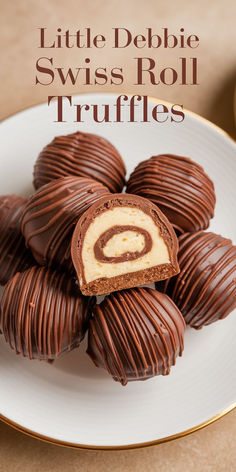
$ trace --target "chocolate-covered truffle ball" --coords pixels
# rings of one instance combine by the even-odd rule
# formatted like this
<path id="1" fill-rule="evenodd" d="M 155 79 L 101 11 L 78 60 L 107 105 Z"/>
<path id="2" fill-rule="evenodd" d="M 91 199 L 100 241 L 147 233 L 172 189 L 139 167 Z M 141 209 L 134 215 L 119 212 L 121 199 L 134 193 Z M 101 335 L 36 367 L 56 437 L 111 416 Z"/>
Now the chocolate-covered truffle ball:
<path id="1" fill-rule="evenodd" d="M 187 324 L 194 328 L 198 329 L 204 326 L 226 317 L 236 306 L 236 248 L 230 240 L 210 232 L 197 232 L 180 236 L 179 241 L 179 257 L 180 273 L 175 277 L 165 282 L 164 286 L 164 290 L 173 300 L 179 308 L 183 315 Z"/>
<path id="2" fill-rule="evenodd" d="M 202 230 L 208 228 L 210 219 L 214 216 L 215 199 L 214 184 L 200 165 L 185 157 L 166 154 L 154 156 L 147 160 L 140 163 L 135 169 L 131 175 L 127 185 L 127 192 L 139 195 L 148 198 L 162 210 L 174 227 L 178 233 L 191 232 Z"/>
<path id="3" fill-rule="evenodd" d="M 53 141 L 44 148 L 40 154 L 34 166 L 34 184 L 36 189 L 52 180 L 65 176 L 75 176 L 94 179 L 110 189 L 111 192 L 117 192 L 122 191 L 125 183 L 125 178 L 126 170 L 123 160 L 115 147 L 106 139 L 96 135 L 77 131 L 68 135 L 55 137 Z"/>
<path id="4" fill-rule="evenodd" d="M 180 312 L 173 302 L 169 297 L 150 288 L 137 288 L 113 293 L 106 297 L 100 305 L 96 305 L 94 309 L 94 317 L 90 320 L 88 346 L 87 352 L 94 362 L 96 366 L 105 368 L 115 381 L 119 381 L 122 385 L 126 385 L 128 381 L 139 380 L 144 380 L 157 375 L 165 375 L 169 374 L 171 366 L 175 364 L 177 355 L 182 355 L 184 343 L 185 322 Z"/>
<path id="5" fill-rule="evenodd" d="M 21 233 L 20 227 L 21 227 L 22 212 L 28 199 L 21 196 L 12 194 L 8 195 L 0 196 L 0 284 L 3 285 L 13 276 L 18 272 L 22 272 L 31 266 L 35 265 L 35 262 L 30 251 L 26 248 L 24 239 Z"/>
<path id="6" fill-rule="evenodd" d="M 77 224 L 72 238 L 71 249 L 73 263 L 76 270 L 80 288 L 84 295 L 94 295 L 103 294 L 122 289 L 150 283 L 154 281 L 165 279 L 178 273 L 179 269 L 177 260 L 178 242 L 172 226 L 162 212 L 148 200 L 140 197 L 126 194 L 108 194 L 93 205 L 82 215 Z"/>
<path id="7" fill-rule="evenodd" d="M 91 179 L 85 179 L 77 177 L 65 177 L 51 182 L 39 189 L 31 196 L 24 209 L 22 221 L 22 231 L 25 237 L 26 244 L 31 250 L 36 260 L 40 265 L 44 265 L 62 267 L 69 271 L 73 271 L 73 267 L 71 259 L 71 239 L 74 228 L 79 218 L 92 204 L 96 202 L 104 195 L 109 194 L 109 190 L 101 184 Z"/>
<path id="8" fill-rule="evenodd" d="M 79 345 L 87 329 L 92 300 L 82 296 L 74 282 L 66 274 L 49 271 L 40 267 L 33 267 L 22 273 L 17 273 L 5 286 L 0 306 L 0 328 L 10 346 L 15 352 L 31 359 L 48 360 L 54 360 L 64 352 L 68 352 Z"/>

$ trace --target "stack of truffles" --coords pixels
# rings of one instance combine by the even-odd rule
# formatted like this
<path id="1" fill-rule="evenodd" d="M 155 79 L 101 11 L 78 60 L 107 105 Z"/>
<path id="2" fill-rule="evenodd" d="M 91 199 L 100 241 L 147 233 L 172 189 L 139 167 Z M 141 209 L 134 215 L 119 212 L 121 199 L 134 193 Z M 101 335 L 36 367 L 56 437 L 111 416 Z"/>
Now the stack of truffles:
<path id="1" fill-rule="evenodd" d="M 65 136 L 58 136 L 42 150 L 34 166 L 34 184 L 36 191 L 29 199 L 14 195 L 0 196 L 0 282 L 4 287 L 0 307 L 0 328 L 6 340 L 15 352 L 29 358 L 52 362 L 62 354 L 78 347 L 88 329 L 88 343 L 87 352 L 96 365 L 105 368 L 114 379 L 124 385 L 129 381 L 147 379 L 157 375 L 167 375 L 183 351 L 186 324 L 197 329 L 226 317 L 236 306 L 236 248 L 230 240 L 206 230 L 214 214 L 215 196 L 213 183 L 200 165 L 185 157 L 165 154 L 154 156 L 140 163 L 134 170 L 127 182 L 125 165 L 118 151 L 108 140 L 92 134 L 78 132 Z M 96 296 L 107 294 L 99 304 Z M 152 288 L 146 286 L 153 283 Z"/>

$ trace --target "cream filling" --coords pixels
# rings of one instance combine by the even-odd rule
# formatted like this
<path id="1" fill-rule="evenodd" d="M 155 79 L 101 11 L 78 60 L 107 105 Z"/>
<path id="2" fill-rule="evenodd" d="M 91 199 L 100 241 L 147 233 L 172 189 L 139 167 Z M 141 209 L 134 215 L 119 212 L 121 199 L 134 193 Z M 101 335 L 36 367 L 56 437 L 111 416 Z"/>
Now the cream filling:
<path id="1" fill-rule="evenodd" d="M 82 250 L 82 258 L 86 283 L 89 283 L 100 278 L 109 278 L 146 269 L 162 264 L 166 264 L 170 263 L 168 248 L 164 240 L 160 235 L 159 229 L 152 218 L 140 209 L 129 207 L 115 207 L 106 211 L 94 219 L 89 226 L 85 235 Z M 109 229 L 116 225 L 125 226 L 127 225 L 140 227 L 148 232 L 152 239 L 152 248 L 148 253 L 134 260 L 115 263 L 113 262 L 101 262 L 96 259 L 94 253 L 94 246 L 98 238 Z M 131 252 L 143 250 L 144 240 L 143 235 L 139 234 L 135 244 L 135 232 L 128 230 L 124 232 L 113 236 L 106 244 L 104 254 L 109 257 L 114 256 L 121 255 L 125 252 Z"/>
<path id="2" fill-rule="evenodd" d="M 137 232 L 131 231 L 125 231 L 121 233 L 113 235 L 107 242 L 104 248 L 103 247 L 103 252 L 106 257 L 116 257 L 128 252 L 134 252 L 136 251 L 141 252 L 145 245 L 145 240 L 143 235 Z"/>

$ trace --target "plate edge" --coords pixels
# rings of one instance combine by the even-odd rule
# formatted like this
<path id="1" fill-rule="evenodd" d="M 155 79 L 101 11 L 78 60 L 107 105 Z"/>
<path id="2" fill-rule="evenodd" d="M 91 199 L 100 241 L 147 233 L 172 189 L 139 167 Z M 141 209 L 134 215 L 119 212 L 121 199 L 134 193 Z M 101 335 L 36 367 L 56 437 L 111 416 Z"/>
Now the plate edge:
<path id="1" fill-rule="evenodd" d="M 34 438 L 44 442 L 56 445 L 63 447 L 76 449 L 87 450 L 92 450 L 99 451 L 97 450 L 110 451 L 122 451 L 136 449 L 140 449 L 154 446 L 165 443 L 184 437 L 204 428 L 209 425 L 215 422 L 225 416 L 236 408 L 236 402 L 235 402 L 218 414 L 207 420 L 193 427 L 179 433 L 152 441 L 145 442 L 119 446 L 114 445 L 112 446 L 101 446 L 80 444 L 72 443 L 56 439 L 42 435 L 20 425 L 10 420 L 6 417 L 0 413 L 0 421 L 1 421 L 9 426 L 26 435 Z"/>

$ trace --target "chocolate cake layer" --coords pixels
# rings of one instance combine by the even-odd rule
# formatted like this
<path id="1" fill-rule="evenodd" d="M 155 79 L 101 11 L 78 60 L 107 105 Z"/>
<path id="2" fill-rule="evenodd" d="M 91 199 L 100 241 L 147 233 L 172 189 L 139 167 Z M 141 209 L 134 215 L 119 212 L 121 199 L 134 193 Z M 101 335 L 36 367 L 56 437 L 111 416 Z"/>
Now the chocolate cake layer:
<path id="1" fill-rule="evenodd" d="M 26 244 L 31 250 L 35 258 L 40 265 L 44 265 L 62 267 L 70 272 L 74 270 L 71 259 L 71 239 L 74 228 L 79 218 L 92 204 L 96 202 L 103 196 L 109 193 L 108 189 L 101 184 L 91 179 L 87 179 L 76 177 L 65 177 L 51 182 L 39 189 L 31 197 L 26 205 L 23 215 L 22 224 L 22 231 L 25 237 Z"/>
<path id="2" fill-rule="evenodd" d="M 139 380 L 144 380 L 157 375 L 166 375 L 170 373 L 171 366 L 175 364 L 177 355 L 182 355 L 184 344 L 185 323 L 181 313 L 169 297 L 150 288 L 137 288 L 113 293 L 106 297 L 101 304 L 94 307 L 93 317 L 90 321 L 87 352 L 96 366 L 105 368 L 115 381 L 119 381 L 122 385 L 126 385 L 128 381 Z"/>
<path id="3" fill-rule="evenodd" d="M 36 264 L 31 253 L 25 246 L 25 242 L 20 229 L 23 210 L 27 202 L 27 199 L 21 196 L 12 194 L 8 195 L 0 196 L 0 284 L 3 285 L 18 272 L 21 272 Z"/>
<path id="4" fill-rule="evenodd" d="M 34 166 L 34 187 L 38 188 L 52 180 L 65 176 L 74 176 L 93 179 L 108 187 L 111 192 L 117 192 L 122 191 L 125 183 L 125 178 L 126 170 L 123 160 L 115 147 L 106 139 L 96 135 L 77 131 L 68 135 L 55 137 L 53 141 L 44 148 L 40 154 Z"/>
<path id="5" fill-rule="evenodd" d="M 44 268 L 33 267 L 22 273 L 17 273 L 5 286 L 0 306 L 0 324 L 1 330 L 10 346 L 15 352 L 31 359 L 48 360 L 54 360 L 63 353 L 78 347 L 87 329 L 92 300 L 87 297 L 83 297 L 72 279 L 65 274 L 49 271 Z"/>
<path id="6" fill-rule="evenodd" d="M 164 283 L 164 290 L 173 300 L 179 308 L 183 315 L 187 324 L 197 329 L 221 319 L 225 318 L 232 310 L 236 308 L 236 248 L 230 240 L 211 232 L 197 232 L 195 233 L 182 235 L 179 239 L 179 253 L 178 257 L 180 268 L 180 273 L 176 276 Z"/>
<path id="7" fill-rule="evenodd" d="M 168 220 L 158 208 L 146 199 L 126 194 L 109 194 L 90 207 L 82 216 L 77 223 L 72 239 L 71 249 L 73 263 L 76 270 L 81 291 L 86 295 L 95 295 L 132 287 L 171 277 L 179 271 L 177 260 L 178 241 L 174 231 Z"/>
<path id="8" fill-rule="evenodd" d="M 159 207 L 167 217 L 178 233 L 192 232 L 208 228 L 210 219 L 214 216 L 215 198 L 214 184 L 200 165 L 185 157 L 167 154 L 154 156 L 147 160 L 141 162 L 132 173 L 127 184 L 127 192 L 147 198 Z"/>

